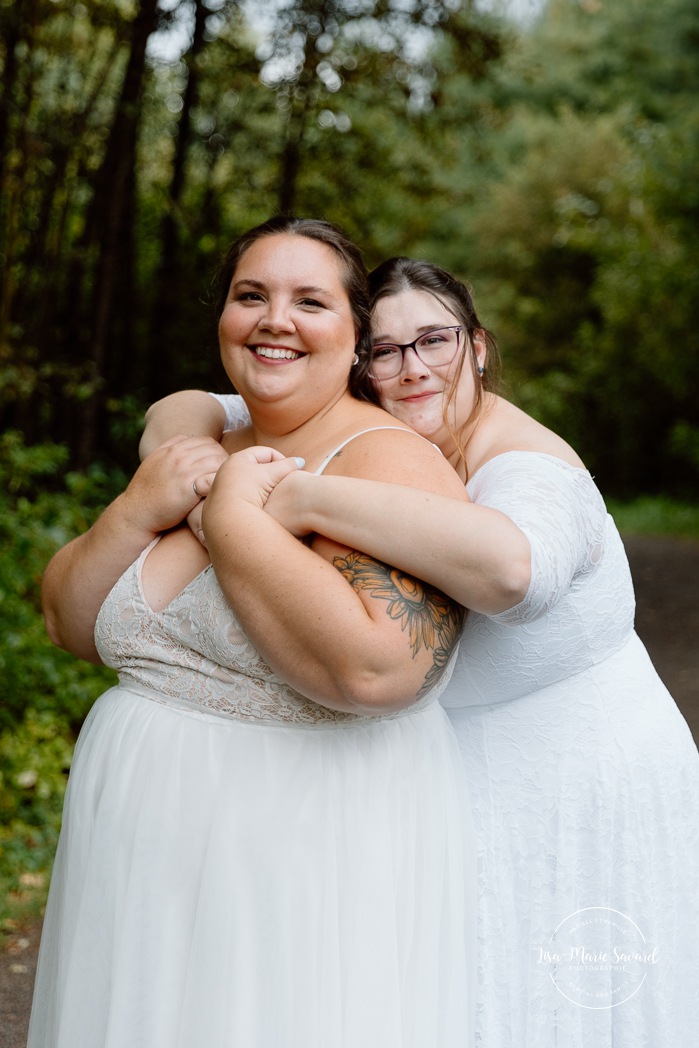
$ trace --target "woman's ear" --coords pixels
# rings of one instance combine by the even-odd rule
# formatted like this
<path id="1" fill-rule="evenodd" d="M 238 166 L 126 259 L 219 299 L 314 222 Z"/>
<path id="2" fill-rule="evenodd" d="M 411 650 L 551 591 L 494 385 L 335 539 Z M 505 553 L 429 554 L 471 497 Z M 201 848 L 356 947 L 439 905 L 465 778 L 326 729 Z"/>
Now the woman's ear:
<path id="1" fill-rule="evenodd" d="M 487 343 L 483 329 L 478 328 L 474 331 L 472 337 L 472 342 L 477 365 L 480 370 L 485 370 L 487 355 Z"/>

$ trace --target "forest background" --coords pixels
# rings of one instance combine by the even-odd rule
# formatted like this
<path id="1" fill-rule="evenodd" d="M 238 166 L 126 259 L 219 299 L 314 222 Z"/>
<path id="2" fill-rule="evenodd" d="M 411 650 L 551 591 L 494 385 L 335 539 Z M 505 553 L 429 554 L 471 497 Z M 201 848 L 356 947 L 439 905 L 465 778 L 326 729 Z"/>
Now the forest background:
<path id="1" fill-rule="evenodd" d="M 698 530 L 694 505 L 699 487 L 699 8 L 694 0 L 524 0 L 516 5 L 429 0 L 0 0 L 0 625 L 3 692 L 0 716 L 0 917 L 11 930 L 23 908 L 41 903 L 51 862 L 74 738 L 92 702 L 113 676 L 53 649 L 44 635 L 39 603 L 40 574 L 54 549 L 88 526 L 134 468 L 144 406 L 168 392 L 189 386 L 225 390 L 210 307 L 212 278 L 222 252 L 238 233 L 280 210 L 337 221 L 363 247 L 369 267 L 396 253 L 427 257 L 453 270 L 472 285 L 479 313 L 501 343 L 509 396 L 576 445 L 606 495 L 670 514 L 676 529 Z"/>

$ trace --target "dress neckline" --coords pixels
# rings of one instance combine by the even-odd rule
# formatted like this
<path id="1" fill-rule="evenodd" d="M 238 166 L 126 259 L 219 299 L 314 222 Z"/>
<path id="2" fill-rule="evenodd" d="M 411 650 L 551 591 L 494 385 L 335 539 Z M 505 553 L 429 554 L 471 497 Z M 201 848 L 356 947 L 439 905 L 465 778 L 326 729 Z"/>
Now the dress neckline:
<path id="1" fill-rule="evenodd" d="M 491 464 L 503 458 L 511 456 L 522 456 L 539 458 L 548 460 L 561 466 L 570 471 L 576 472 L 591 478 L 589 470 L 585 467 L 576 466 L 557 456 L 549 453 L 522 449 L 510 449 L 493 456 L 485 461 L 473 474 L 469 476 L 466 487 L 482 472 L 488 468 Z"/>

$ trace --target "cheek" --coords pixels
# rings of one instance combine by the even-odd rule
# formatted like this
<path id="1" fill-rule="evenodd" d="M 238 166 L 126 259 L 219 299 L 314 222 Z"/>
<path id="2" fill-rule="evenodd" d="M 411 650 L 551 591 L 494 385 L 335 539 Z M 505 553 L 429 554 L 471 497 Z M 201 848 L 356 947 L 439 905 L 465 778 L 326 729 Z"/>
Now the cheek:
<path id="1" fill-rule="evenodd" d="M 219 320 L 218 328 L 219 340 L 222 341 L 226 341 L 230 339 L 232 331 L 234 327 L 232 320 L 231 312 L 229 308 L 225 308 Z"/>
<path id="2" fill-rule="evenodd" d="M 392 380 L 381 382 L 371 379 L 373 388 L 379 399 L 380 405 L 386 410 L 390 411 L 394 400 L 393 394 L 396 383 Z"/>
<path id="3" fill-rule="evenodd" d="M 249 333 L 255 322 L 234 304 L 226 306 L 219 320 L 219 337 L 229 341 L 233 341 L 241 339 Z"/>

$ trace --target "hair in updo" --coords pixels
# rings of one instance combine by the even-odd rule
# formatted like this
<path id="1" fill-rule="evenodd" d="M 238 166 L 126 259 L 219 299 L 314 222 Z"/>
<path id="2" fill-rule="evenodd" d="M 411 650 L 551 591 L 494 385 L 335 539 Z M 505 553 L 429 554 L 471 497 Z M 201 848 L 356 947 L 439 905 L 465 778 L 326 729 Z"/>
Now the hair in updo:
<path id="1" fill-rule="evenodd" d="M 496 392 L 499 384 L 500 366 L 500 355 L 495 337 L 480 323 L 468 286 L 440 267 L 430 262 L 403 257 L 393 257 L 383 262 L 369 274 L 370 305 L 372 310 L 381 299 L 410 290 L 424 291 L 434 296 L 455 318 L 465 331 L 465 349 L 457 365 L 444 405 L 444 422 L 456 443 L 465 466 L 465 436 L 481 412 L 484 391 Z M 467 419 L 455 430 L 448 413 L 464 366 L 469 366 L 473 372 L 475 391 L 474 405 Z M 486 346 L 484 374 L 480 374 L 474 341 L 476 337 L 483 340 Z"/>
<path id="2" fill-rule="evenodd" d="M 368 376 L 372 358 L 371 321 L 367 274 L 360 250 L 344 233 L 340 228 L 327 221 L 278 215 L 242 234 L 229 248 L 218 270 L 215 287 L 215 307 L 217 319 L 222 315 L 236 269 L 244 253 L 262 238 L 285 234 L 297 236 L 317 241 L 331 248 L 340 262 L 343 286 L 348 296 L 351 311 L 358 333 L 355 349 L 360 361 L 350 369 L 348 384 L 350 392 L 355 398 L 378 403 L 378 395 Z"/>

